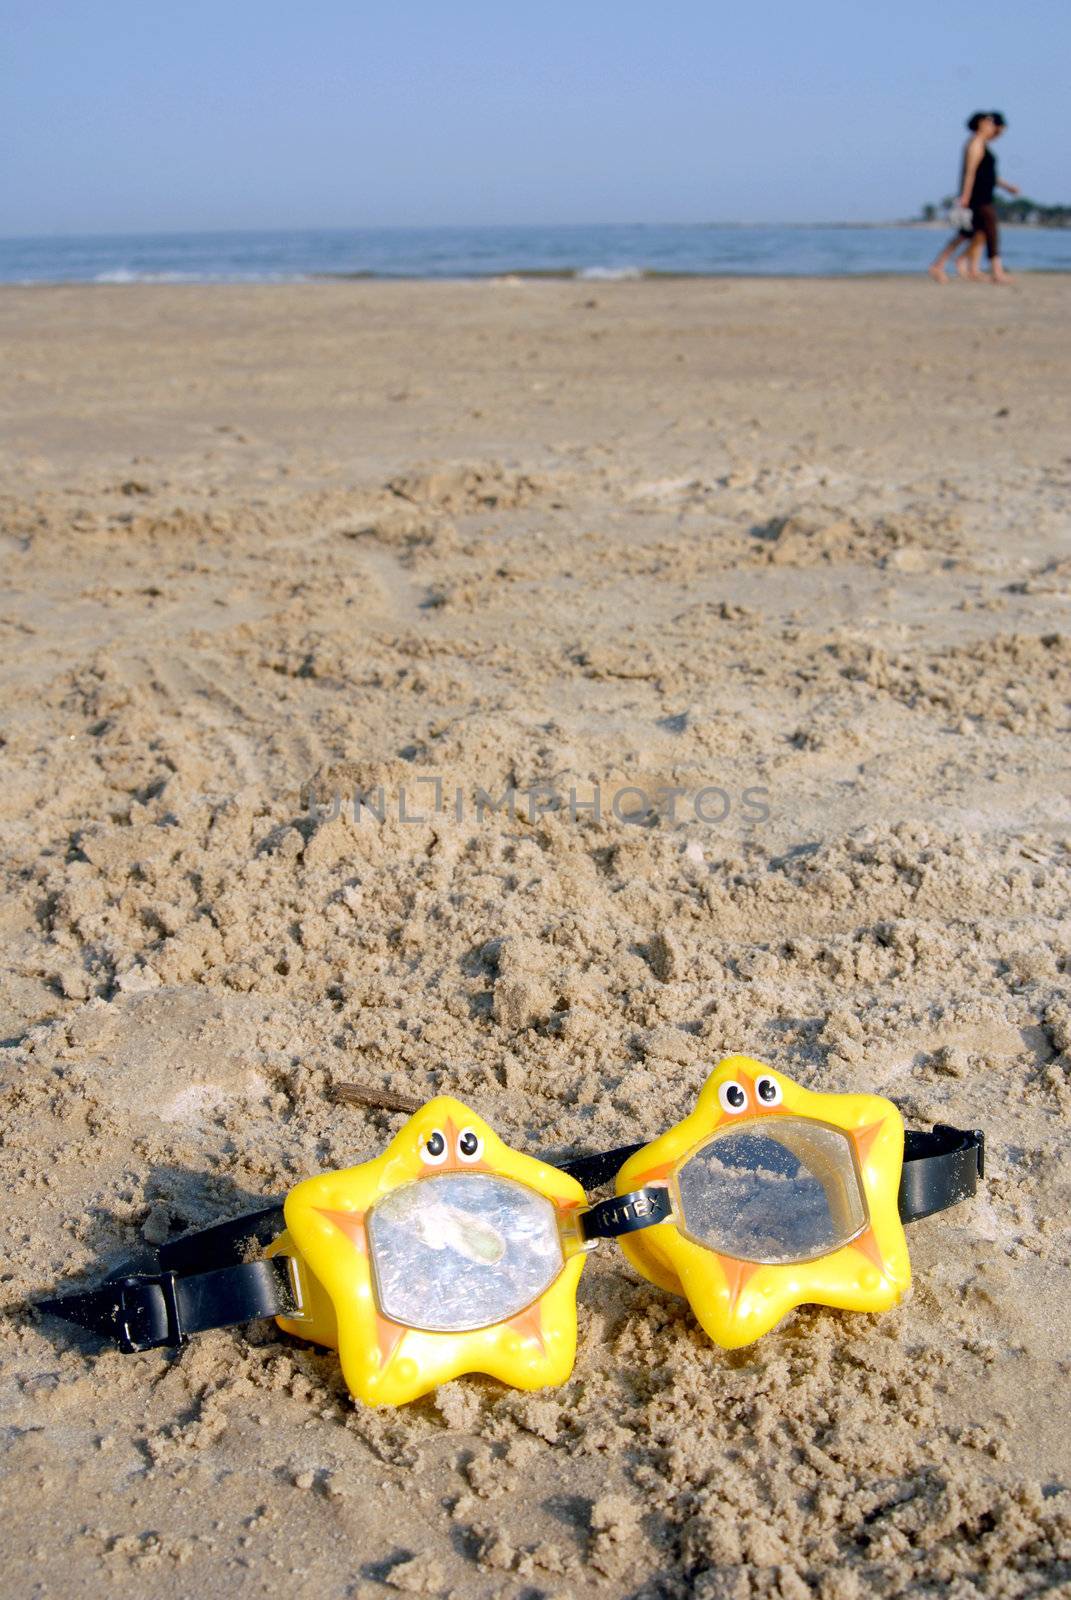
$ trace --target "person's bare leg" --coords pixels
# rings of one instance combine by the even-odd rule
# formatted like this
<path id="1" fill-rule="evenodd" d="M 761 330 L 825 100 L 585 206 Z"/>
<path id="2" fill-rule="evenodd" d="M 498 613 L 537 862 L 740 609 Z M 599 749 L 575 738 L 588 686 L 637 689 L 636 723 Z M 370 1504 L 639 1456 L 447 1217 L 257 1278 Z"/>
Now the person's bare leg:
<path id="1" fill-rule="evenodd" d="M 992 282 L 997 285 L 1006 285 L 1014 282 L 1014 277 L 1005 270 L 999 256 L 994 256 L 990 264 Z"/>
<path id="2" fill-rule="evenodd" d="M 966 262 L 963 272 L 963 276 L 970 281 L 982 281 L 984 277 L 980 265 L 985 236 L 981 233 L 977 233 L 972 239 L 966 253 Z"/>
<path id="3" fill-rule="evenodd" d="M 945 269 L 947 262 L 954 253 L 960 242 L 958 234 L 943 248 L 927 270 L 930 277 L 940 284 L 947 284 L 948 278 Z"/>

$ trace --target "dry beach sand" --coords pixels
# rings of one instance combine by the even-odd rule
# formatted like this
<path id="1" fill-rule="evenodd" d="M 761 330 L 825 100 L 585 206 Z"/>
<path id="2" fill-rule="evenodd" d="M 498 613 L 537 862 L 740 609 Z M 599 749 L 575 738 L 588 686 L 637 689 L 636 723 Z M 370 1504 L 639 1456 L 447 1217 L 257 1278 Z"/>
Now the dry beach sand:
<path id="1" fill-rule="evenodd" d="M 4 695 L 1 1177 L 6 1203 L 0 1393 L 4 1589 L 11 1595 L 564 1596 L 1034 1596 L 1070 1583 L 1071 1053 L 1068 743 L 1071 690 L 1071 282 L 1035 276 L 1009 291 L 902 281 L 6 289 L 0 297 Z M 562 1153 L 652 1136 L 688 1111 L 710 1065 L 734 1049 L 757 1054 L 811 1086 L 889 1093 L 909 1118 L 988 1128 L 991 1176 L 977 1201 L 912 1229 L 913 1295 L 879 1318 L 803 1308 L 754 1348 L 727 1356 L 705 1340 L 685 1306 L 638 1279 L 611 1245 L 597 1251 L 581 1280 L 578 1367 L 563 1390 L 525 1396 L 475 1376 L 398 1412 L 354 1407 L 332 1356 L 258 1327 L 204 1336 L 178 1355 L 123 1357 L 21 1307 L 63 1279 L 89 1281 L 177 1231 L 253 1207 L 305 1175 L 376 1152 L 402 1119 L 331 1099 L 342 1079 L 417 1097 L 453 1091 L 524 1149 Z M 385 819 L 352 815 L 352 796 L 383 787 Z M 474 807 L 514 786 L 517 816 Z M 569 812 L 599 784 L 604 810 Z"/>

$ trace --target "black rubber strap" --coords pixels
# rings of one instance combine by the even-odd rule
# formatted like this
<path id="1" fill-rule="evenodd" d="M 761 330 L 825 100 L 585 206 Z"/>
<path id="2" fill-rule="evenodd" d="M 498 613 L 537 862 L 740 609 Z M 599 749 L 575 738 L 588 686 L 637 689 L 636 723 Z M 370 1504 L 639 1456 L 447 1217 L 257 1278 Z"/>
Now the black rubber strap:
<path id="1" fill-rule="evenodd" d="M 580 1230 L 585 1242 L 602 1238 L 612 1238 L 650 1227 L 667 1220 L 672 1216 L 672 1202 L 668 1188 L 651 1186 L 633 1191 L 601 1202 L 580 1214 Z"/>
<path id="2" fill-rule="evenodd" d="M 979 1180 L 984 1177 L 985 1136 L 982 1130 L 966 1131 L 938 1123 L 930 1132 L 908 1131 L 905 1137 L 904 1161 L 898 1198 L 901 1220 L 906 1223 L 919 1220 L 949 1208 L 975 1194 Z"/>
<path id="3" fill-rule="evenodd" d="M 72 1322 L 114 1342 L 125 1354 L 165 1347 L 180 1347 L 191 1334 L 296 1311 L 287 1258 L 278 1255 L 180 1278 L 172 1271 L 115 1278 L 94 1290 L 37 1302 L 38 1309 Z"/>
<path id="4" fill-rule="evenodd" d="M 247 1260 L 274 1239 L 284 1228 L 283 1203 L 279 1201 L 263 1209 L 178 1238 L 163 1245 L 158 1252 L 159 1265 L 166 1271 L 187 1273 Z"/>
<path id="5" fill-rule="evenodd" d="M 577 1180 L 586 1189 L 598 1188 L 611 1181 L 629 1158 L 645 1146 L 641 1142 L 613 1149 L 609 1151 L 575 1157 L 565 1161 L 552 1163 Z"/>

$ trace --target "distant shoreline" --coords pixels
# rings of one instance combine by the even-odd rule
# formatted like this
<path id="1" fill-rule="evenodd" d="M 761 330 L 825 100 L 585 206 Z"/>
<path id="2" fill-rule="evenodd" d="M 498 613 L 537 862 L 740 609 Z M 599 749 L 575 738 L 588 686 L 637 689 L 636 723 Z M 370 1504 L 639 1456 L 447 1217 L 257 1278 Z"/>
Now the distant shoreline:
<path id="1" fill-rule="evenodd" d="M 445 290 L 467 285 L 491 287 L 566 284 L 592 292 L 634 285 L 700 284 L 722 282 L 780 285 L 875 283 L 919 280 L 926 276 L 924 265 L 912 270 L 880 270 L 833 273 L 717 271 L 697 272 L 647 270 L 591 277 L 578 271 L 528 269 L 452 277 L 355 272 L 313 273 L 267 280 L 201 278 L 181 280 L 138 278 L 119 282 L 76 279 L 58 280 L 0 281 L 0 292 L 84 290 L 99 292 L 110 290 L 268 292 L 315 286 L 426 287 Z M 1071 267 L 1015 266 L 1016 277 L 1050 279 L 1071 278 Z"/>

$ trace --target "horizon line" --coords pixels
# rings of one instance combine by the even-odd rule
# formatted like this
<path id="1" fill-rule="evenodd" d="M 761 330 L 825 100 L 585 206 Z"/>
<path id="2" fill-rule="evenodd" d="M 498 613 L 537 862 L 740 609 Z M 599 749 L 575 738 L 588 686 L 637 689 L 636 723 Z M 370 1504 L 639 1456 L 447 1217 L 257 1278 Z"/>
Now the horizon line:
<path id="1" fill-rule="evenodd" d="M 752 229 L 773 227 L 791 229 L 815 228 L 898 227 L 924 223 L 922 216 L 873 219 L 813 219 L 802 221 L 711 219 L 700 221 L 662 221 L 634 220 L 626 222 L 555 222 L 551 221 L 432 223 L 340 223 L 230 228 L 196 227 L 125 228 L 118 230 L 60 230 L 30 233 L 9 233 L 0 229 L 0 244 L 83 239 L 123 239 L 188 235 L 204 237 L 229 237 L 267 234 L 310 233 L 477 231 L 531 229 L 579 229 L 662 228 L 705 229 L 719 228 Z"/>

